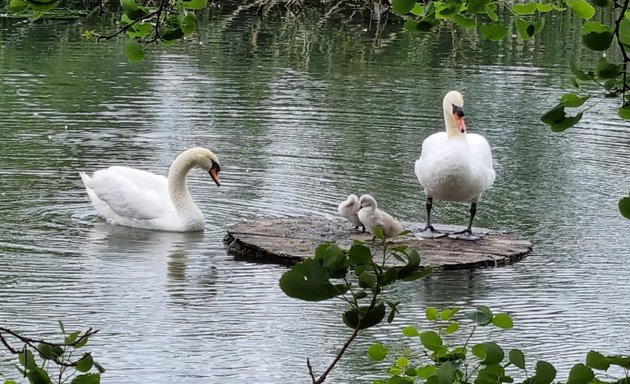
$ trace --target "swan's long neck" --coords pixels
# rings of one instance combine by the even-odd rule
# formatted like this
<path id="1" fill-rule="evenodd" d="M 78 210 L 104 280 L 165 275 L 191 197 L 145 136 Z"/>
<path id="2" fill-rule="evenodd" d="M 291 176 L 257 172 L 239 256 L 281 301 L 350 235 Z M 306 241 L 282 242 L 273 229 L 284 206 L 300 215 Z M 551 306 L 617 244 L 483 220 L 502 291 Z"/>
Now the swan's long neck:
<path id="1" fill-rule="evenodd" d="M 186 210 L 200 211 L 193 201 L 186 183 L 188 172 L 192 169 L 194 165 L 191 157 L 182 154 L 176 158 L 169 169 L 168 178 L 168 187 L 170 197 L 177 211 L 188 211 Z"/>

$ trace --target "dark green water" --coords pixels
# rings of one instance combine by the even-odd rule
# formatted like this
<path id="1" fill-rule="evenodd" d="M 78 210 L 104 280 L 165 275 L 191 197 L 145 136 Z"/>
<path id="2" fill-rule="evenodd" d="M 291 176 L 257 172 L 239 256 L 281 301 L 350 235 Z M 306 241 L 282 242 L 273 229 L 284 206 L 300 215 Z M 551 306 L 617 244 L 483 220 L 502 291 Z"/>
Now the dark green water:
<path id="1" fill-rule="evenodd" d="M 424 197 L 412 171 L 424 137 L 442 128 L 441 98 L 448 90 L 459 89 L 465 94 L 468 129 L 486 135 L 493 149 L 498 180 L 480 203 L 476 225 L 513 231 L 532 240 L 535 252 L 515 265 L 502 268 L 438 273 L 424 280 L 400 286 L 395 295 L 404 304 L 397 322 L 366 332 L 332 374 L 331 383 L 362 383 L 379 376 L 385 367 L 371 368 L 364 351 L 373 341 L 399 340 L 402 326 L 421 323 L 427 305 L 471 307 L 482 304 L 514 315 L 515 330 L 492 335 L 506 347 L 521 347 L 532 361 L 543 358 L 563 368 L 582 360 L 589 348 L 611 353 L 630 353 L 630 270 L 628 266 L 630 222 L 620 217 L 615 206 L 630 185 L 628 126 L 608 113 L 615 105 L 605 103 L 588 113 L 579 125 L 563 135 L 553 134 L 537 119 L 569 85 L 567 64 L 580 47 L 565 19 L 548 22 L 546 34 L 533 44 L 481 42 L 472 34 L 443 29 L 426 36 L 409 36 L 397 27 L 326 19 L 313 12 L 260 19 L 248 11 L 229 17 L 209 17 L 200 35 L 171 49 L 153 51 L 142 65 L 127 64 L 119 42 L 94 43 L 81 40 L 81 25 L 0 23 L 0 325 L 39 336 L 55 333 L 58 319 L 73 327 L 101 329 L 91 342 L 95 358 L 107 368 L 104 383 L 307 383 L 306 356 L 320 372 L 349 334 L 337 317 L 344 303 L 305 304 L 285 297 L 276 285 L 284 267 L 236 262 L 221 245 L 226 226 L 248 218 L 264 216 L 336 215 L 336 205 L 350 193 L 372 193 L 386 210 L 405 221 L 424 221 Z M 211 147 L 221 158 L 223 186 L 217 189 L 200 171 L 189 176 L 191 189 L 208 222 L 205 234 L 171 234 L 116 228 L 103 223 L 95 215 L 77 173 L 122 163 L 164 174 L 173 158 L 184 148 L 198 145 Z M 440 203 L 434 212 L 436 221 L 457 224 L 467 221 L 467 205 Z M 0 352 L 0 372 L 13 374 L 12 357 Z"/>

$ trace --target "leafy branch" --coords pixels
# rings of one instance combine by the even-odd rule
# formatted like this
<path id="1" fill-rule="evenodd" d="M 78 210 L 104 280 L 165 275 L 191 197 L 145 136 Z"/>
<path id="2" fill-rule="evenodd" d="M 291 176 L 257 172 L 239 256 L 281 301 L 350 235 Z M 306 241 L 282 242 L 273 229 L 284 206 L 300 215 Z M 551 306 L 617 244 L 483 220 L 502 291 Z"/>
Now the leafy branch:
<path id="1" fill-rule="evenodd" d="M 91 336 L 99 332 L 90 328 L 83 332 L 76 331 L 67 333 L 62 322 L 58 322 L 64 338 L 63 342 L 51 342 L 43 339 L 25 336 L 5 327 L 0 327 L 0 343 L 11 353 L 18 356 L 20 366 L 16 366 L 19 372 L 33 384 L 52 384 L 50 362 L 59 368 L 56 383 L 64 383 L 73 377 L 71 384 L 98 384 L 100 380 L 100 374 L 105 371 L 101 365 L 94 361 L 91 352 L 83 353 L 79 359 L 74 357 L 75 351 L 85 346 Z M 38 360 L 35 356 L 36 352 L 42 362 L 38 365 Z M 14 345 L 18 342 L 22 344 L 21 348 Z M 5 384 L 15 383 L 6 380 Z M 90 373 L 93 368 L 97 371 Z M 83 373 L 76 376 L 76 372 Z"/>
<path id="2" fill-rule="evenodd" d="M 397 307 L 399 303 L 393 303 L 385 300 L 387 288 L 398 280 L 411 281 L 424 277 L 430 273 L 431 269 L 420 265 L 420 257 L 417 251 L 409 249 L 403 245 L 392 247 L 386 240 L 381 228 L 376 228 L 374 234 L 377 241 L 372 245 L 382 252 L 381 260 L 377 263 L 370 247 L 363 243 L 355 241 L 349 250 L 343 250 L 333 243 L 325 243 L 317 247 L 314 258 L 302 261 L 283 274 L 279 283 L 284 293 L 291 297 L 307 301 L 320 301 L 339 298 L 351 307 L 342 313 L 342 319 L 345 325 L 352 329 L 352 332 L 333 360 L 319 377 L 315 374 L 311 361 L 307 357 L 307 366 L 313 384 L 323 383 L 352 343 L 359 335 L 362 330 L 375 326 L 386 318 L 386 305 L 390 309 L 386 320 L 391 323 L 398 311 Z"/>
<path id="3" fill-rule="evenodd" d="M 498 344 L 492 341 L 479 342 L 469 347 L 469 342 L 480 328 L 491 326 L 504 330 L 513 329 L 513 322 L 510 315 L 503 313 L 494 314 L 488 307 L 480 306 L 474 310 L 463 313 L 465 319 L 473 324 L 463 345 L 449 344 L 449 338 L 461 329 L 462 320 L 456 318 L 460 313 L 460 307 L 439 310 L 432 307 L 426 309 L 426 319 L 437 327 L 437 331 L 431 330 L 420 331 L 414 326 L 407 326 L 402 331 L 403 335 L 412 340 L 417 339 L 423 348 L 419 357 L 409 353 L 410 349 L 406 348 L 403 356 L 397 357 L 389 369 L 387 380 L 376 380 L 372 384 L 387 384 L 391 383 L 406 384 L 420 383 L 433 384 L 459 384 L 463 383 L 490 384 L 513 383 L 517 381 L 506 369 L 511 367 L 521 371 L 525 378 L 521 380 L 521 384 L 549 384 L 556 382 L 557 370 L 552 364 L 542 360 L 535 362 L 534 374 L 530 376 L 525 355 L 520 349 L 505 350 Z M 596 351 L 589 351 L 584 362 L 573 365 L 568 375 L 567 384 L 610 383 L 627 383 L 630 378 L 630 356 L 616 355 L 604 355 Z M 368 355 L 372 361 L 378 362 L 386 359 L 390 351 L 384 344 L 376 343 L 369 347 Z M 625 377 L 620 379 L 610 377 L 606 374 L 609 368 L 615 366 L 625 370 Z"/>

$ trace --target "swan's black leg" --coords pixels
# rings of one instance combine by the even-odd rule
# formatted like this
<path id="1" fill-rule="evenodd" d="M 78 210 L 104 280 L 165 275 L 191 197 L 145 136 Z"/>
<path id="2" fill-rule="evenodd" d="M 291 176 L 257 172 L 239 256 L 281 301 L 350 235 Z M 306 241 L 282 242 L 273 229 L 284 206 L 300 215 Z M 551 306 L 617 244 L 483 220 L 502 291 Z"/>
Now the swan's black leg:
<path id="1" fill-rule="evenodd" d="M 468 225 L 466 229 L 461 231 L 453 232 L 454 235 L 465 234 L 472 235 L 472 225 L 476 212 L 476 208 L 477 204 L 473 202 L 472 204 L 471 202 L 470 213 L 470 220 Z"/>
<path id="2" fill-rule="evenodd" d="M 427 223 L 425 227 L 422 231 L 430 230 L 432 232 L 437 232 L 434 228 L 431 223 L 431 217 L 432 201 L 432 197 L 428 197 L 426 201 L 427 219 Z"/>

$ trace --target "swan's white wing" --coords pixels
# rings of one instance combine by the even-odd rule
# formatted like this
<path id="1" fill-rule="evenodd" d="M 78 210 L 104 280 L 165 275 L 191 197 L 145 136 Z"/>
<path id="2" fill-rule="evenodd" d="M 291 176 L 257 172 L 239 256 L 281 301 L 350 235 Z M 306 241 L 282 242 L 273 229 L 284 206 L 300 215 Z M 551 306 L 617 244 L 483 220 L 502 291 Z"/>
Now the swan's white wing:
<path id="1" fill-rule="evenodd" d="M 472 158 L 482 163 L 488 167 L 493 169 L 491 149 L 487 141 L 483 136 L 476 134 L 468 134 L 467 137 L 471 153 Z"/>
<path id="2" fill-rule="evenodd" d="M 421 151 L 420 157 L 415 164 L 415 174 L 422 185 L 426 185 L 427 174 L 430 170 L 432 159 L 435 155 L 440 153 L 441 147 L 442 149 L 448 140 L 447 132 L 439 132 L 431 135 L 423 141 Z"/>
<path id="3" fill-rule="evenodd" d="M 165 177 L 152 174 L 148 172 L 125 167 L 111 167 L 104 170 L 100 170 L 95 173 L 90 181 L 89 186 L 97 197 L 108 205 L 111 210 L 121 217 L 144 220 L 162 217 L 167 212 L 174 210 L 168 191 L 168 185 Z"/>
<path id="4" fill-rule="evenodd" d="M 484 189 L 486 189 L 495 181 L 495 172 L 493 169 L 493 162 L 490 145 L 483 136 L 476 134 L 468 134 L 467 137 L 470 149 L 472 161 L 475 163 L 475 168 L 481 175 L 484 179 L 485 183 Z"/>

